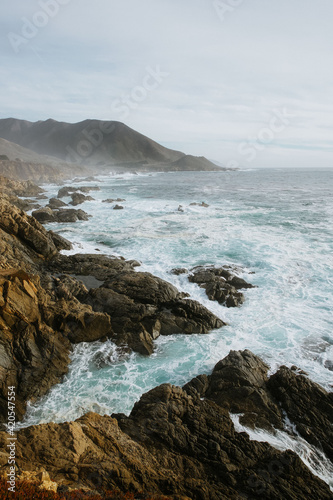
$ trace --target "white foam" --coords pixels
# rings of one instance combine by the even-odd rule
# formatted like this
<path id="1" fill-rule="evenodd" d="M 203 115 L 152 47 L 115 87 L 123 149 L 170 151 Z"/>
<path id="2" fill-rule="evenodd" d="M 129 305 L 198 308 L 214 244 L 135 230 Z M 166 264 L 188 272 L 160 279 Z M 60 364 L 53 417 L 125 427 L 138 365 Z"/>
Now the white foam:
<path id="1" fill-rule="evenodd" d="M 246 427 L 239 423 L 239 419 L 243 414 L 229 414 L 237 432 L 246 432 L 252 440 L 263 442 L 267 442 L 275 448 L 281 451 L 292 450 L 298 455 L 306 466 L 310 469 L 312 473 L 320 478 L 328 484 L 333 492 L 333 465 L 323 452 L 307 442 L 298 434 L 294 425 L 287 421 L 286 426 L 289 432 L 279 430 L 275 430 L 274 434 L 264 430 L 256 428 L 255 430 Z"/>

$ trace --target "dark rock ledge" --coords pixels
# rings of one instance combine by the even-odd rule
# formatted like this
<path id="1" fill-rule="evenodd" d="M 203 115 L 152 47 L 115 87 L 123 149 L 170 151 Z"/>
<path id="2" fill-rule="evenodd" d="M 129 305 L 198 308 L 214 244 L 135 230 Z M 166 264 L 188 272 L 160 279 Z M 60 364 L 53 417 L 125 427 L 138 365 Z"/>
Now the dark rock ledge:
<path id="1" fill-rule="evenodd" d="M 210 376 L 200 375 L 181 388 L 165 383 L 143 395 L 128 417 L 122 414 L 107 416 L 89 413 L 73 422 L 60 424 L 48 423 L 20 430 L 17 435 L 17 463 L 21 470 L 38 470 L 45 467 L 58 486 L 58 491 L 85 486 L 94 490 L 102 487 L 115 488 L 136 493 L 142 491 L 165 495 L 172 499 L 218 500 L 267 498 L 279 500 L 332 499 L 333 495 L 327 484 L 311 473 L 296 454 L 291 451 L 279 452 L 267 443 L 250 440 L 247 434 L 235 431 L 229 412 L 236 409 L 252 416 L 265 413 L 265 423 L 282 425 L 280 404 L 297 424 L 303 419 L 303 405 L 311 397 L 311 408 L 307 423 L 319 443 L 332 442 L 329 432 L 333 408 L 332 397 L 312 382 L 284 367 L 274 376 L 267 380 L 267 365 L 249 351 L 234 352 L 218 363 Z M 271 390 L 277 377 L 280 378 L 283 397 Z M 286 394 L 295 400 L 291 409 L 285 404 Z M 5 446 L 6 434 L 0 432 L 0 444 Z M 236 394 L 236 407 L 233 402 L 232 391 Z M 0 454 L 0 464 L 5 462 Z"/>

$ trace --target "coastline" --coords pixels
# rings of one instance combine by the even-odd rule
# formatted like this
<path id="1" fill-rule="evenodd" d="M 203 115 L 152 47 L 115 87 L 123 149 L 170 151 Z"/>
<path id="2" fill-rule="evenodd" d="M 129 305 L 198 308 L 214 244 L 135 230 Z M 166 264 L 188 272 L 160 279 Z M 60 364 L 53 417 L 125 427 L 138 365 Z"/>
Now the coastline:
<path id="1" fill-rule="evenodd" d="M 64 242 L 55 241 L 53 236 L 49 233 L 38 223 L 18 210 L 12 208 L 7 199 L 3 198 L 2 217 L 1 227 L 7 247 L 2 253 L 8 261 L 2 261 L 2 268 L 10 268 L 2 277 L 3 281 L 2 286 L 6 291 L 5 300 L 6 304 L 1 305 L 4 312 L 3 321 L 9 326 L 13 320 L 12 327 L 16 327 L 23 322 L 33 327 L 38 335 L 44 335 L 44 342 L 48 343 L 48 336 L 53 336 L 53 350 L 50 354 L 49 358 L 45 358 L 48 348 L 41 355 L 44 364 L 47 359 L 48 363 L 48 369 L 57 362 L 56 373 L 50 373 L 49 380 L 34 397 L 39 397 L 66 373 L 68 362 L 68 354 L 70 350 L 70 342 L 77 342 L 100 339 L 113 338 L 114 326 L 117 325 L 120 345 L 129 345 L 145 354 L 151 354 L 152 342 L 156 334 L 161 331 L 161 322 L 164 329 L 164 334 L 174 333 L 183 332 L 192 321 L 192 326 L 187 333 L 206 333 L 217 325 L 222 326 L 214 315 L 205 309 L 199 304 L 193 304 L 192 310 L 188 308 L 189 301 L 170 285 L 159 278 L 149 276 L 144 272 L 142 285 L 137 280 L 140 273 L 134 270 L 133 263 L 127 262 L 123 259 L 106 259 L 102 256 L 87 256 L 86 261 L 84 256 L 64 257 L 59 256 L 58 252 Z M 81 430 L 74 426 L 79 432 L 83 432 L 81 422 L 86 426 L 94 428 L 104 425 L 105 420 L 112 428 L 112 440 L 119 435 L 119 427 L 127 435 L 126 439 L 131 439 L 140 444 L 142 442 L 151 441 L 148 451 L 154 458 L 148 458 L 147 450 L 140 448 L 140 453 L 143 453 L 142 460 L 158 460 L 158 455 L 156 451 L 163 441 L 163 452 L 170 455 L 170 465 L 180 453 L 178 461 L 191 460 L 195 457 L 193 468 L 198 471 L 187 484 L 178 486 L 179 479 L 171 481 L 172 474 L 168 471 L 169 479 L 172 483 L 163 487 L 163 481 L 150 479 L 146 485 L 143 480 L 146 474 L 142 472 L 133 474 L 131 467 L 125 475 L 119 474 L 118 479 L 113 477 L 108 479 L 104 485 L 108 485 L 124 488 L 146 488 L 146 491 L 155 491 L 160 494 L 168 494 L 168 489 L 173 488 L 171 495 L 184 494 L 198 495 L 190 498 L 199 498 L 208 487 L 207 483 L 194 484 L 202 474 L 200 467 L 212 467 L 211 473 L 216 475 L 215 466 L 219 472 L 216 477 L 221 479 L 215 479 L 214 486 L 216 492 L 206 490 L 208 495 L 201 498 L 214 498 L 213 494 L 228 495 L 224 498 L 231 498 L 234 494 L 250 495 L 243 498 L 250 498 L 256 488 L 252 486 L 254 474 L 257 482 L 256 487 L 258 492 L 258 487 L 264 482 L 266 488 L 273 488 L 272 493 L 278 495 L 279 488 L 285 487 L 282 478 L 282 473 L 267 481 L 262 480 L 264 475 L 256 472 L 263 466 L 265 471 L 269 470 L 269 462 L 276 460 L 277 452 L 269 447 L 260 448 L 263 454 L 272 454 L 267 464 L 257 461 L 257 466 L 253 463 L 248 472 L 240 474 L 236 471 L 240 464 L 234 457 L 229 469 L 226 465 L 226 456 L 221 452 L 221 442 L 214 445 L 210 444 L 211 440 L 206 438 L 206 444 L 202 444 L 197 448 L 185 440 L 185 445 L 180 448 L 178 442 L 180 438 L 177 434 L 173 435 L 171 441 L 164 436 L 164 428 L 168 428 L 168 423 L 161 425 L 157 423 L 160 417 L 160 411 L 165 411 L 165 405 L 170 404 L 171 420 L 175 419 L 175 426 L 177 421 L 181 427 L 185 424 L 178 420 L 180 410 L 177 406 L 186 408 L 184 415 L 191 415 L 189 408 L 198 407 L 194 412 L 207 413 L 208 420 L 211 407 L 209 402 L 206 409 L 200 405 L 201 398 L 210 388 L 206 386 L 205 376 L 199 377 L 186 390 L 169 386 L 158 387 L 152 391 L 153 406 L 149 395 L 142 396 L 140 403 L 134 407 L 130 417 L 120 416 L 114 416 L 116 421 L 94 415 L 88 415 L 80 420 Z M 301 498 L 298 493 L 305 485 L 297 485 L 296 477 L 302 472 L 314 484 L 313 491 L 321 487 L 323 494 L 322 498 L 330 498 L 328 490 L 314 478 L 293 455 L 292 459 L 289 451 L 279 456 L 282 466 L 290 467 L 292 463 L 295 471 L 290 472 L 288 487 L 294 490 L 295 498 Z M 223 397 L 223 404 L 213 403 L 223 410 L 215 410 L 216 415 L 210 424 L 214 427 L 208 432 L 217 432 L 213 430 L 217 422 L 226 422 L 227 428 L 223 430 L 223 434 L 236 439 L 236 448 L 240 448 L 246 444 L 241 440 L 242 445 L 237 441 L 237 435 L 232 430 L 232 424 L 228 415 L 229 406 Z M 127 312 L 126 316 L 131 318 L 131 324 L 122 325 L 122 317 L 118 313 L 118 320 L 114 320 L 116 310 L 112 307 L 108 312 L 104 309 L 104 305 L 108 300 L 105 295 L 107 289 L 114 299 L 116 293 L 119 300 L 119 294 L 126 296 Z M 103 278 L 103 283 L 108 282 L 108 286 L 104 287 L 102 300 L 98 299 L 99 292 L 90 292 L 90 304 L 86 299 L 90 291 L 72 276 L 80 274 L 87 276 L 94 276 L 96 280 Z M 65 486 L 81 484 L 90 487 L 94 486 L 91 476 L 95 471 L 91 472 L 89 478 L 85 477 L 80 468 L 77 473 L 73 472 L 72 480 L 69 473 L 63 477 Z M 301 374 L 294 375 L 291 370 L 287 369 L 287 377 L 292 378 L 291 390 L 294 390 L 295 384 L 300 380 L 306 385 L 306 378 Z M 38 434 L 40 429 L 51 429 L 54 434 L 63 429 L 65 424 L 48 424 L 35 427 Z M 328 419 L 332 406 L 331 393 L 320 392 L 326 402 Z M 163 310 L 171 307 L 173 301 L 177 301 L 173 304 L 178 311 L 173 313 L 175 317 L 165 317 Z M 189 427 L 191 430 L 190 434 L 196 436 L 195 423 L 200 420 L 196 413 L 192 423 Z M 151 411 L 151 422 L 138 423 L 136 415 L 144 415 L 146 420 Z M 20 416 L 24 414 L 24 402 L 27 398 L 26 392 L 18 406 Z M 31 433 L 34 428 L 19 431 L 19 441 L 24 442 L 26 432 Z M 23 448 L 19 450 L 21 463 L 26 465 L 25 451 Z M 158 283 L 158 293 L 154 292 L 148 300 L 147 292 L 155 287 Z M 316 384 L 309 382 L 308 392 L 318 390 Z M 251 386 L 251 374 L 247 373 L 245 387 Z M 47 464 L 38 461 L 39 457 L 37 452 L 35 466 L 42 467 Z M 39 384 L 42 376 L 41 372 L 34 375 L 34 380 Z M 261 390 L 267 381 L 264 375 L 262 380 L 259 384 L 261 397 Z M 237 383 L 232 379 L 231 391 L 234 396 Z M 143 306 L 147 304 L 147 300 L 150 308 L 154 308 L 153 315 L 150 310 L 145 312 Z M 318 439 L 318 424 L 314 431 L 314 440 Z M 234 409 L 234 413 L 243 413 L 244 407 Z M 248 403 L 244 397 L 246 391 L 241 394 L 241 400 L 246 401 L 245 408 Z M 258 449 L 254 447 L 250 453 L 257 455 Z M 77 446 L 81 446 L 80 436 L 71 435 L 78 438 Z M 186 318 L 186 323 L 178 323 L 181 317 Z M 293 416 L 303 412 L 298 409 L 294 410 Z M 319 442 L 324 443 L 328 437 L 321 437 Z M 7 251 L 10 247 L 17 248 L 16 252 Z M 243 474 L 248 478 L 245 482 L 240 480 Z M 53 277 L 55 273 L 60 274 L 65 278 Z M 39 347 L 41 337 L 39 337 L 35 347 Z M 121 302 L 122 315 L 124 310 L 125 304 Z M 152 280 L 151 286 L 147 290 L 147 283 Z M 95 458 L 95 465 L 100 462 L 100 458 Z M 76 297 L 85 297 L 82 303 Z M 138 434 L 136 430 L 138 424 L 141 430 Z M 200 432 L 196 439 L 203 439 Z M 17 253 L 20 252 L 20 257 L 17 262 Z M 141 476 L 141 484 L 136 477 Z M 128 329 L 132 330 L 131 335 L 128 335 Z M 110 439 L 109 433 L 104 439 Z M 211 463 L 211 454 L 215 457 Z M 118 466 L 123 469 L 124 463 Z M 126 286 L 126 294 L 122 292 Z M 240 352 L 240 356 L 248 355 Z M 314 422 L 310 422 L 310 426 L 314 426 Z M 256 359 L 254 364 L 261 362 Z M 126 332 L 126 337 L 120 336 Z M 215 447 L 215 453 L 210 450 Z M 183 312 L 179 314 L 179 307 Z M 71 460 L 78 460 L 72 456 Z M 121 275 L 123 280 L 118 281 Z M 246 447 L 250 446 L 247 440 Z M 22 301 L 23 296 L 27 302 Z M 216 461 L 220 463 L 217 468 Z M 57 473 L 52 469 L 52 474 Z M 203 316 L 207 319 L 203 322 Z M 76 326 L 73 330 L 73 322 Z M 156 424 L 152 424 L 156 418 Z M 148 425 L 152 425 L 150 431 Z M 147 484 L 151 485 L 150 490 Z M 254 371 L 258 370 L 254 366 Z M 260 372 L 264 372 L 263 367 Z M 253 413 L 253 408 L 249 413 Z M 82 434 L 82 439 L 86 439 Z M 126 438 L 122 434 L 122 439 Z M 11 300 L 9 308 L 9 299 Z M 205 390 L 202 390 L 202 384 Z M 156 475 L 155 471 L 152 477 Z M 168 468 L 164 463 L 164 467 Z"/>

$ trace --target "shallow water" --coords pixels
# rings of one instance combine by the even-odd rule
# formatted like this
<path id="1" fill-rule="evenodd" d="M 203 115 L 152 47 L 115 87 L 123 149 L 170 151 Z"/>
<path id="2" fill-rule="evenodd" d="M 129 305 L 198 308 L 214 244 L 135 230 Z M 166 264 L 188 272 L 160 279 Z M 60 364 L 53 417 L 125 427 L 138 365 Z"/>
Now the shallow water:
<path id="1" fill-rule="evenodd" d="M 149 358 L 134 354 L 124 357 L 111 342 L 79 345 L 75 347 L 70 370 L 63 383 L 55 387 L 36 405 L 30 407 L 24 425 L 50 421 L 59 422 L 76 418 L 90 410 L 102 413 L 129 412 L 142 393 L 164 382 L 182 385 L 200 373 L 209 373 L 217 362 L 232 349 L 249 349 L 267 362 L 273 371 L 282 364 L 289 366 L 294 364 L 307 372 L 312 379 L 331 391 L 333 379 L 333 331 L 332 327 L 333 279 L 332 253 L 333 247 L 333 170 L 268 170 L 202 173 L 189 172 L 112 176 L 104 176 L 89 184 L 101 186 L 101 191 L 88 193 L 96 199 L 78 206 L 94 216 L 89 221 L 70 224 L 49 224 L 47 228 L 57 231 L 75 243 L 73 252 L 107 253 L 141 261 L 142 265 L 138 270 L 149 271 L 169 281 L 201 302 L 227 322 L 228 326 L 207 335 L 178 335 L 157 339 L 155 353 Z M 241 269 L 240 275 L 258 287 L 245 291 L 246 301 L 241 308 L 228 309 L 208 300 L 201 288 L 188 282 L 186 276 L 174 276 L 169 272 L 176 267 L 193 267 L 200 264 L 233 265 Z M 102 203 L 106 198 L 126 198 L 123 210 L 112 210 L 113 204 Z M 56 196 L 59 187 L 48 185 L 47 189 L 49 196 Z M 189 204 L 203 202 L 210 204 L 207 208 Z M 183 211 L 177 211 L 180 204 Z"/>

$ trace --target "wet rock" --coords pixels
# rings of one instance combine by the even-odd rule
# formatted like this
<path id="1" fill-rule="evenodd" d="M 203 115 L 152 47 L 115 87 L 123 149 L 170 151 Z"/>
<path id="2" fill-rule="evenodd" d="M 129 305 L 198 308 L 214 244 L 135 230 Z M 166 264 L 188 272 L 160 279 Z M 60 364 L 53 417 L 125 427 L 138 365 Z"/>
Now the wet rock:
<path id="1" fill-rule="evenodd" d="M 53 210 L 49 207 L 45 207 L 32 212 L 32 216 L 41 223 L 49 223 L 53 222 L 64 223 L 68 223 L 77 222 L 79 219 L 84 221 L 89 220 L 90 215 L 80 209 L 67 209 L 61 208 L 57 210 Z"/>
<path id="2" fill-rule="evenodd" d="M 184 268 L 176 268 L 171 270 L 171 273 L 175 275 L 187 274 L 188 273 L 188 269 Z"/>
<path id="3" fill-rule="evenodd" d="M 197 284 L 202 288 L 204 288 L 209 299 L 217 301 L 221 304 L 230 307 L 236 307 L 242 304 L 245 299 L 243 293 L 239 292 L 240 289 L 249 288 L 253 288 L 253 286 L 237 276 L 227 269 L 222 267 L 220 268 L 216 268 L 212 266 L 199 266 L 192 269 L 189 277 L 189 281 Z"/>
<path id="4" fill-rule="evenodd" d="M 52 330 L 43 320 L 43 305 L 47 299 L 44 292 L 40 286 L 38 277 L 31 276 L 20 270 L 3 270 L 0 275 L 0 325 L 1 329 L 0 344 L 0 421 L 6 421 L 7 413 L 7 387 L 16 386 L 16 416 L 19 420 L 24 415 L 27 401 L 35 399 L 45 394 L 51 386 L 60 381 L 61 377 L 66 373 L 69 362 L 70 342 L 56 331 Z"/>
<path id="5" fill-rule="evenodd" d="M 57 249 L 51 237 L 40 223 L 33 217 L 29 216 L 24 212 L 10 204 L 5 197 L 0 197 L 0 228 L 10 235 L 17 237 L 33 250 L 44 257 L 49 258 L 57 254 Z"/>
<path id="6" fill-rule="evenodd" d="M 43 424 L 20 430 L 17 435 L 16 462 L 21 469 L 45 467 L 58 486 L 75 487 L 79 484 L 89 488 L 119 489 L 137 494 L 143 492 L 169 496 L 173 499 L 186 498 L 197 500 L 251 498 L 263 498 L 299 500 L 306 498 L 331 499 L 332 495 L 327 485 L 311 473 L 296 455 L 290 451 L 282 452 L 273 449 L 268 443 L 251 441 L 246 433 L 236 433 L 227 410 L 208 400 L 202 400 L 197 396 L 191 396 L 179 387 L 164 384 L 143 395 L 135 405 L 129 417 L 122 414 L 105 416 L 89 413 L 73 422 L 58 424 Z M 0 432 L 0 445 L 5 446 L 7 435 Z"/>
<path id="7" fill-rule="evenodd" d="M 68 240 L 57 233 L 53 232 L 54 231 L 50 231 L 48 232 L 52 239 L 58 251 L 65 250 L 71 250 L 72 248 L 72 243 Z"/>
<path id="8" fill-rule="evenodd" d="M 89 215 L 84 211 L 80 209 L 59 209 L 56 213 L 57 222 L 64 223 L 80 221 L 87 221 L 92 216 L 90 215 Z"/>
<path id="9" fill-rule="evenodd" d="M 69 203 L 74 206 L 84 203 L 86 201 L 92 201 L 95 199 L 90 196 L 87 196 L 81 193 L 76 192 L 71 194 L 72 202 Z"/>
<path id="10" fill-rule="evenodd" d="M 323 450 L 331 461 L 333 461 L 333 393 L 328 393 L 320 386 L 301 374 L 282 366 L 275 374 L 271 376 L 268 382 L 268 388 L 271 393 L 277 400 L 290 419 L 296 426 L 296 428 L 300 435 L 310 443 Z"/>
<path id="11" fill-rule="evenodd" d="M 39 222 L 42 224 L 44 224 L 57 221 L 56 213 L 50 208 L 48 207 L 44 207 L 39 209 L 32 212 L 32 216 Z"/>
<path id="12" fill-rule="evenodd" d="M 48 207 L 53 210 L 56 209 L 61 208 L 66 206 L 68 205 L 60 200 L 61 199 L 55 198 L 51 198 L 47 206 Z"/>
<path id="13" fill-rule="evenodd" d="M 248 427 L 253 428 L 257 427 L 272 431 L 276 428 L 283 429 L 283 416 L 277 403 L 269 392 L 267 387 L 269 366 L 258 357 L 246 349 L 245 351 L 231 351 L 228 356 L 219 362 L 215 367 L 212 374 L 209 378 L 209 386 L 204 395 L 221 406 L 229 408 L 232 413 L 243 414 L 240 418 L 240 423 Z"/>
<path id="14" fill-rule="evenodd" d="M 120 210 L 124 209 L 124 207 L 120 205 L 116 204 L 113 208 L 113 210 Z"/>
<path id="15" fill-rule="evenodd" d="M 207 203 L 203 202 L 199 203 L 193 202 L 189 204 L 191 205 L 189 206 L 198 206 L 206 208 L 210 206 Z"/>
<path id="16" fill-rule="evenodd" d="M 153 350 L 153 340 L 160 335 L 168 335 L 178 333 L 206 333 L 215 328 L 219 328 L 225 324 L 198 302 L 184 299 L 184 294 L 179 293 L 177 289 L 169 283 L 148 273 L 122 272 L 104 283 L 101 287 L 89 291 L 87 303 L 91 305 L 95 311 L 106 312 L 110 315 L 113 329 L 117 336 L 116 341 L 121 344 L 127 343 L 133 349 L 141 353 L 150 354 Z"/>
<path id="17" fill-rule="evenodd" d="M 92 191 L 99 191 L 101 187 L 95 186 L 82 186 L 78 188 L 69 186 L 65 186 L 59 189 L 57 197 L 59 198 L 63 198 L 64 197 L 69 196 L 73 193 L 75 193 L 79 191 L 82 193 L 86 193 Z"/>

